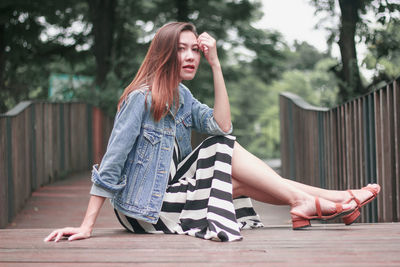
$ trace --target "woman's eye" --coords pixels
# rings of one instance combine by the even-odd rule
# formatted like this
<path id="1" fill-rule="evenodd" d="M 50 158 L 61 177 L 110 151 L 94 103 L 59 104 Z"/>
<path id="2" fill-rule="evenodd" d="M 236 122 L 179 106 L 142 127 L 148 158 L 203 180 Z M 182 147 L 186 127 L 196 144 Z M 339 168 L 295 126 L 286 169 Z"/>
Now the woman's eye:
<path id="1" fill-rule="evenodd" d="M 196 52 L 199 52 L 200 51 L 198 47 L 191 49 Z"/>
<path id="2" fill-rule="evenodd" d="M 183 47 L 178 47 L 178 51 L 184 51 L 186 49 Z"/>

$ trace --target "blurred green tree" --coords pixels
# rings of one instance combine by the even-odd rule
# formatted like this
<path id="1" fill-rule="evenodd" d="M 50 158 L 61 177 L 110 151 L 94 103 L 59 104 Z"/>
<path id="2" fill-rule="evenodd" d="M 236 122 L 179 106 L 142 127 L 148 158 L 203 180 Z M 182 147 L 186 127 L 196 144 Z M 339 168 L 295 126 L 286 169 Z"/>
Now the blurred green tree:
<path id="1" fill-rule="evenodd" d="M 22 100 L 39 97 L 45 97 L 47 93 L 49 75 L 52 70 L 52 62 L 62 61 L 67 64 L 77 62 L 81 62 L 87 60 L 87 51 L 76 49 L 88 42 L 86 31 L 75 32 L 71 23 L 82 20 L 85 7 L 72 0 L 68 0 L 60 2 L 48 1 L 36 2 L 38 1 L 4 0 L 0 4 L 0 112 L 4 112 L 17 103 Z M 64 27 L 65 31 L 59 31 L 60 27 Z M 76 8 L 72 9 L 74 3 Z M 57 24 L 52 23 L 57 20 Z"/>
<path id="2" fill-rule="evenodd" d="M 231 101 L 234 132 L 240 142 L 252 152 L 263 158 L 279 156 L 279 92 L 290 91 L 299 95 L 312 104 L 330 106 L 337 102 L 336 95 L 339 90 L 333 74 L 328 70 L 335 69 L 339 62 L 305 42 L 295 42 L 291 48 L 283 40 L 279 32 L 254 28 L 251 24 L 262 17 L 259 1 L 207 0 L 203 1 L 179 0 L 130 1 L 126 0 L 66 0 L 61 2 L 47 1 L 36 3 L 19 0 L 5 0 L 0 5 L 0 112 L 4 112 L 22 99 L 47 98 L 49 76 L 53 73 L 93 77 L 94 84 L 70 89 L 75 99 L 87 101 L 106 110 L 111 115 L 115 114 L 118 97 L 133 78 L 143 59 L 152 38 L 159 27 L 170 21 L 189 21 L 195 24 L 199 33 L 206 31 L 216 38 L 219 53 Z M 399 55 L 392 43 L 398 44 L 397 23 L 387 22 L 384 27 L 363 35 L 370 45 L 370 52 L 364 62 L 369 68 L 384 69 L 384 73 L 397 73 Z M 200 101 L 213 105 L 213 88 L 212 75 L 207 62 L 203 59 L 196 80 L 185 82 Z"/>
<path id="3" fill-rule="evenodd" d="M 374 23 L 385 24 L 395 22 L 399 20 L 400 3 L 396 0 L 355 0 L 351 1 L 345 0 L 311 0 L 310 2 L 316 7 L 316 13 L 326 12 L 327 16 L 325 19 L 330 18 L 330 19 L 338 17 L 339 12 L 340 22 L 332 27 L 328 27 L 330 34 L 328 41 L 329 43 L 337 42 L 339 46 L 341 55 L 341 63 L 331 69 L 335 74 L 339 80 L 338 84 L 339 88 L 339 100 L 342 102 L 359 95 L 365 94 L 373 86 L 363 84 L 359 69 L 356 47 L 356 36 L 361 41 L 368 43 L 373 43 L 376 39 L 372 33 L 379 33 L 372 30 Z M 370 21 L 371 14 L 376 20 L 376 22 Z"/>
<path id="4" fill-rule="evenodd" d="M 180 1 L 172 0 L 136 1 L 120 0 L 116 1 L 102 0 L 68 0 L 61 2 L 43 1 L 39 4 L 34 1 L 27 2 L 20 0 L 13 1 L 7 0 L 0 5 L 0 45 L 4 48 L 0 54 L 1 99 L 0 112 L 5 111 L 19 101 L 23 99 L 47 97 L 48 79 L 51 73 L 64 73 L 72 75 L 94 76 L 94 85 L 87 88 L 73 88 L 75 99 L 82 99 L 107 110 L 112 115 L 115 111 L 115 105 L 122 90 L 132 79 L 138 69 L 156 29 L 167 22 L 179 20 L 189 21 L 195 24 L 199 32 L 207 31 L 217 39 L 218 52 L 224 67 L 225 76 L 236 81 L 241 78 L 241 68 L 232 68 L 236 63 L 251 68 L 263 81 L 268 82 L 279 76 L 282 69 L 280 63 L 283 57 L 278 48 L 281 44 L 279 34 L 256 29 L 250 25 L 262 17 L 259 1 L 224 1 L 214 0 L 200 1 L 188 0 Z M 204 59 L 196 79 L 186 83 L 193 89 L 196 96 L 202 101 L 212 105 L 213 94 L 211 73 Z M 239 56 L 244 50 L 252 55 L 248 57 Z"/>
<path id="5" fill-rule="evenodd" d="M 400 21 L 392 21 L 379 28 L 374 30 L 370 37 L 371 39 L 368 43 L 368 51 L 362 63 L 365 64 L 366 68 L 374 72 L 372 81 L 368 88 L 378 88 L 382 86 L 386 83 L 400 76 Z"/>
<path id="6" fill-rule="evenodd" d="M 297 94 L 313 105 L 322 106 L 334 106 L 337 102 L 337 95 L 338 89 L 334 74 L 328 71 L 338 62 L 326 54 L 318 51 L 312 46 L 305 42 L 294 44 L 291 48 L 281 43 L 279 44 L 281 57 L 279 64 L 281 71 L 281 75 L 266 82 L 260 74 L 252 64 L 235 64 L 233 73 L 240 73 L 239 78 L 227 78 L 227 85 L 229 89 L 232 108 L 232 116 L 234 123 L 234 133 L 240 142 L 253 153 L 262 158 L 274 158 L 280 156 L 280 146 L 279 99 L 279 93 L 287 91 Z"/>

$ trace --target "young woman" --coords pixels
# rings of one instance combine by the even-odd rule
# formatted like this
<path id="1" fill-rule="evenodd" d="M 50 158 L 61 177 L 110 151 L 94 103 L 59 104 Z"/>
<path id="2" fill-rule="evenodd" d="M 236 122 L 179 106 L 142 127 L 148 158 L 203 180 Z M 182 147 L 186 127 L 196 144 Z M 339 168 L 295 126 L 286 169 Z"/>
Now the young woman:
<path id="1" fill-rule="evenodd" d="M 241 239 L 240 229 L 244 227 L 257 227 L 261 225 L 246 196 L 263 202 L 281 205 L 289 205 L 294 230 L 311 225 L 309 220 L 318 219 L 326 220 L 342 215 L 346 224 L 351 224 L 359 215 L 360 208 L 374 199 L 380 190 L 379 185 L 371 184 L 361 190 L 343 191 L 326 190 L 306 185 L 282 178 L 263 162 L 241 147 L 230 134 L 232 130 L 229 101 L 219 60 L 217 55 L 216 42 L 209 34 L 203 33 L 198 36 L 192 23 L 168 23 L 158 30 L 137 75 L 121 96 L 115 121 L 106 152 L 99 167 L 95 164 L 92 174 L 93 187 L 86 214 L 80 227 L 74 228 L 70 227 L 54 230 L 44 241 L 58 241 L 64 236 L 69 236 L 68 240 L 76 240 L 90 237 L 98 214 L 105 199 L 110 197 L 117 217 L 123 226 L 133 232 L 166 233 L 187 234 L 207 239 L 229 241 Z M 213 73 L 215 100 L 213 109 L 197 101 L 181 81 L 194 79 L 202 53 L 206 59 Z M 190 138 L 192 129 L 213 135 L 192 151 Z"/>

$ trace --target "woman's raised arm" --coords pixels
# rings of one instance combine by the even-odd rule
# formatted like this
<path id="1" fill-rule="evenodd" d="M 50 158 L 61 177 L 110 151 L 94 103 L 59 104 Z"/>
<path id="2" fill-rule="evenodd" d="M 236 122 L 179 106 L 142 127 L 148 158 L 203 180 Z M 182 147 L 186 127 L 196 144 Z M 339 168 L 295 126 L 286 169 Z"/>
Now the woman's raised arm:
<path id="1" fill-rule="evenodd" d="M 231 117 L 229 100 L 225 85 L 222 71 L 220 63 L 218 58 L 216 44 L 216 40 L 207 33 L 202 33 L 198 38 L 198 43 L 200 48 L 203 52 L 205 57 L 209 63 L 212 69 L 213 74 L 215 102 L 214 103 L 214 117 L 216 121 L 220 127 L 224 132 L 228 132 L 231 127 Z"/>

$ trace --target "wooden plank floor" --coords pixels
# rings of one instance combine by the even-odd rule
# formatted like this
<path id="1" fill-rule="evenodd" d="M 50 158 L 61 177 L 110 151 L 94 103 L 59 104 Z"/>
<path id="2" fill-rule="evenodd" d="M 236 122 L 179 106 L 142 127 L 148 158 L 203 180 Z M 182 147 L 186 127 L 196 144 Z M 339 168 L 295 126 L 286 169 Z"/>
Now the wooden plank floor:
<path id="1" fill-rule="evenodd" d="M 315 224 L 307 230 L 293 231 L 290 227 L 287 207 L 277 207 L 256 203 L 256 207 L 267 227 L 261 229 L 242 231 L 244 239 L 238 242 L 224 243 L 203 240 L 187 236 L 169 235 L 136 235 L 128 233 L 122 229 L 114 217 L 112 209 L 109 204 L 102 210 L 92 238 L 86 240 L 71 242 L 64 240 L 58 243 L 44 243 L 43 238 L 56 227 L 71 225 L 79 225 L 86 208 L 90 186 L 89 173 L 74 175 L 71 179 L 47 186 L 34 193 L 24 209 L 7 229 L 0 230 L 0 266 L 124 266 L 128 263 L 135 263 L 141 266 L 309 266 L 400 266 L 400 223 L 370 224 L 355 224 L 351 226 L 340 224 Z"/>

